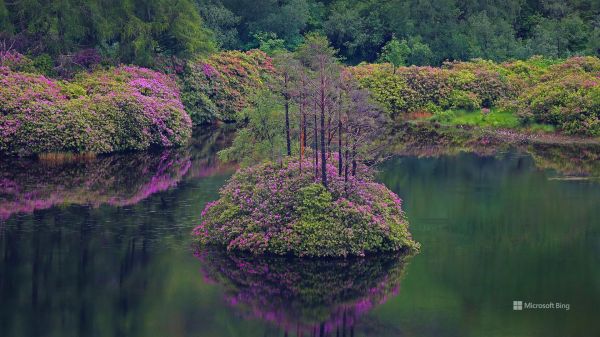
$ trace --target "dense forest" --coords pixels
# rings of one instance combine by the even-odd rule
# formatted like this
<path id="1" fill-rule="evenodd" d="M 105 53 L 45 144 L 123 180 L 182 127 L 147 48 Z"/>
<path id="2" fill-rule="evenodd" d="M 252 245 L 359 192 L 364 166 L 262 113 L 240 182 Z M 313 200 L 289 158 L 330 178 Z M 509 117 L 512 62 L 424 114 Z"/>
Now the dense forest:
<path id="1" fill-rule="evenodd" d="M 86 63 L 98 58 L 114 63 L 129 63 L 156 67 L 175 58 L 186 58 L 199 54 L 207 54 L 218 49 L 246 50 L 258 47 L 295 49 L 301 43 L 305 34 L 312 32 L 324 34 L 348 64 L 377 61 L 382 47 L 395 36 L 404 50 L 403 63 L 407 65 L 438 65 L 447 60 L 462 60 L 481 58 L 499 61 L 510 59 L 525 59 L 535 55 L 562 58 L 574 55 L 598 55 L 600 51 L 600 2 L 593 0 L 491 0 L 485 1 L 463 0 L 362 0 L 358 1 L 272 0 L 138 0 L 116 1 L 86 0 L 82 1 L 0 0 L 0 40 L 2 49 L 12 49 L 38 58 L 39 63 L 56 63 L 63 66 L 70 62 Z"/>

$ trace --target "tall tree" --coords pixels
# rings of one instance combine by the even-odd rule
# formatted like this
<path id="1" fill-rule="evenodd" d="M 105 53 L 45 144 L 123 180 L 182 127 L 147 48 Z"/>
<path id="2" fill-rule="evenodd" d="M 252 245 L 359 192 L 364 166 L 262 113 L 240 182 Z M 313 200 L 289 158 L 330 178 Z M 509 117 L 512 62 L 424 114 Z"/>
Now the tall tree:
<path id="1" fill-rule="evenodd" d="M 312 78 L 312 85 L 314 89 L 315 114 L 315 121 L 318 114 L 320 124 L 321 180 L 322 184 L 327 188 L 327 169 L 326 171 L 327 159 L 326 136 L 328 129 L 325 122 L 327 117 L 332 111 L 333 102 L 336 96 L 336 87 L 341 68 L 335 51 L 330 45 L 326 37 L 318 34 L 311 34 L 306 36 L 305 41 L 299 48 L 297 52 L 298 58 L 307 68 L 311 70 Z M 315 125 L 315 130 L 317 129 L 317 125 Z"/>
<path id="2" fill-rule="evenodd" d="M 380 62 L 386 62 L 392 64 L 393 72 L 395 75 L 397 67 L 406 65 L 406 60 L 410 53 L 410 49 L 405 39 L 402 42 L 398 41 L 394 36 L 382 49 L 380 56 Z"/>
<path id="3" fill-rule="evenodd" d="M 290 118 L 290 106 L 292 103 L 292 98 L 298 94 L 294 84 L 298 78 L 298 73 L 300 69 L 300 63 L 294 58 L 292 54 L 287 52 L 280 52 L 275 55 L 274 62 L 278 71 L 278 79 L 277 83 L 278 89 L 282 96 L 284 101 L 285 123 L 286 145 L 287 155 L 291 157 L 291 141 Z"/>

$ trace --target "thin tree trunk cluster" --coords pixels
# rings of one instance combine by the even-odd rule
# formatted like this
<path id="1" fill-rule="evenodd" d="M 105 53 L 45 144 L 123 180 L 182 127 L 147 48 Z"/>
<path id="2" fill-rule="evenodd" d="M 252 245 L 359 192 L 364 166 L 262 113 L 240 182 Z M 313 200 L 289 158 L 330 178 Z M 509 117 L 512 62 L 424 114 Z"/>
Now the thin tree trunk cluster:
<path id="1" fill-rule="evenodd" d="M 304 168 L 307 146 L 311 146 L 315 181 L 319 181 L 327 189 L 330 178 L 327 169 L 328 161 L 337 159 L 337 174 L 346 181 L 357 173 L 358 155 L 366 152 L 362 148 L 368 138 L 374 134 L 378 110 L 369 103 L 368 93 L 356 87 L 355 80 L 345 78 L 341 67 L 332 50 L 328 46 L 308 45 L 305 55 L 285 55 L 282 59 L 281 91 L 285 113 L 285 133 L 287 156 L 293 155 L 292 143 L 297 139 L 301 173 Z M 297 112 L 297 122 L 291 123 L 293 112 Z M 292 130 L 292 124 L 297 125 L 298 130 Z"/>

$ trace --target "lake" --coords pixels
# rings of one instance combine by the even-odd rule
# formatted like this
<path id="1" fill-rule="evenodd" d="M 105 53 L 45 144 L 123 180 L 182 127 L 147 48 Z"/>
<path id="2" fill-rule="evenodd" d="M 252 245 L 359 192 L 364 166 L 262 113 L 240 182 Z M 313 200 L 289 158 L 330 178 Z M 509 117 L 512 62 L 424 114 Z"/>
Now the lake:
<path id="1" fill-rule="evenodd" d="M 197 136 L 189 148 L 156 152 L 124 154 L 61 163 L 2 159 L 0 167 L 0 336 L 46 336 L 472 336 L 600 336 L 600 186 L 597 157 L 591 149 L 557 150 L 551 147 L 506 150 L 490 153 L 451 153 L 427 149 L 391 158 L 379 167 L 378 179 L 402 197 L 414 237 L 423 247 L 416 256 L 387 256 L 342 260 L 309 260 L 232 256 L 216 250 L 196 251 L 189 236 L 205 204 L 217 198 L 219 189 L 235 170 L 235 166 L 219 163 L 214 153 L 228 142 L 228 135 L 218 132 Z M 513 310 L 513 301 L 538 304 L 552 303 L 559 308 Z"/>

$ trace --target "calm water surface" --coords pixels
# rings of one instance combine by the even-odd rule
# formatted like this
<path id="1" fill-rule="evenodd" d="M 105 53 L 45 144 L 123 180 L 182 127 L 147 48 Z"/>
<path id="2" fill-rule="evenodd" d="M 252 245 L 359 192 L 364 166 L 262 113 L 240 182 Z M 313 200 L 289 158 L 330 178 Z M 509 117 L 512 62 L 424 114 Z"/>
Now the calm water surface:
<path id="1" fill-rule="evenodd" d="M 227 138 L 219 134 L 200 136 L 189 149 L 104 157 L 85 162 L 57 164 L 2 160 L 0 168 L 0 336 L 287 336 L 542 336 L 600 336 L 600 184 L 597 179 L 580 178 L 582 167 L 597 167 L 598 163 L 584 164 L 561 155 L 539 156 L 510 151 L 492 156 L 470 154 L 396 157 L 381 166 L 378 179 L 400 195 L 404 200 L 414 237 L 422 244 L 422 252 L 414 257 L 388 256 L 359 260 L 316 261 L 235 257 L 216 251 L 194 252 L 189 235 L 206 203 L 218 197 L 218 190 L 236 168 L 218 163 L 214 154 Z M 570 305 L 570 310 L 512 310 L 513 299 L 536 303 L 559 302 Z"/>

